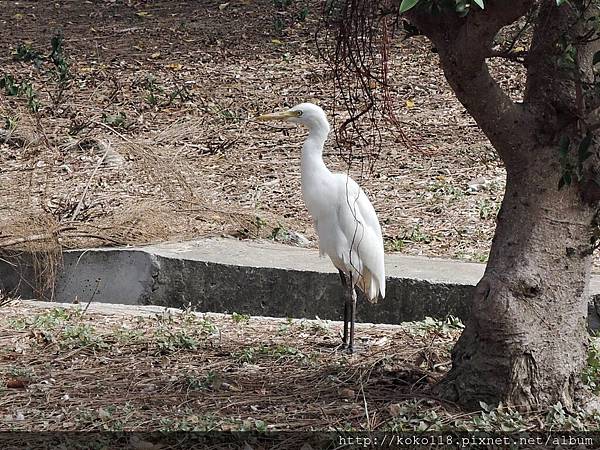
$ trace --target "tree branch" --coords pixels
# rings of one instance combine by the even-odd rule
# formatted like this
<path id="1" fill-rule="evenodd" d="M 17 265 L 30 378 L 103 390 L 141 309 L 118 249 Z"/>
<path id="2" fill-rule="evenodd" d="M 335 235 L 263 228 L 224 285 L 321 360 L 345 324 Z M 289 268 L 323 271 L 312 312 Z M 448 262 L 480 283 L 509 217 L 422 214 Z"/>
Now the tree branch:
<path id="1" fill-rule="evenodd" d="M 595 18 L 600 10 L 592 1 L 582 7 L 576 7 L 570 4 L 559 7 L 550 2 L 542 5 L 534 32 L 527 65 L 527 81 L 524 100 L 540 119 L 538 126 L 540 139 L 556 141 L 556 131 L 574 127 L 577 121 L 589 122 L 593 129 L 598 118 L 595 109 L 600 106 L 600 99 L 596 94 L 596 77 L 593 70 L 593 55 L 600 50 L 600 43 L 594 36 L 597 32 L 590 19 Z M 566 57 L 572 58 L 569 63 Z"/>
<path id="2" fill-rule="evenodd" d="M 555 110 L 563 110 L 556 103 L 557 98 L 556 93 L 565 90 L 573 90 L 574 95 L 573 83 L 566 82 L 564 70 L 561 76 L 557 78 L 557 64 L 555 60 L 558 56 L 557 42 L 560 36 L 566 32 L 566 19 L 563 14 L 567 6 L 560 9 L 548 2 L 541 6 L 536 26 L 533 33 L 532 41 L 529 52 L 529 56 L 526 87 L 524 97 L 524 101 L 529 104 L 532 108 L 540 110 L 547 110 L 549 106 Z M 570 102 L 566 101 L 565 107 Z M 557 127 L 553 123 L 552 128 Z"/>
<path id="3" fill-rule="evenodd" d="M 23 237 L 14 238 L 10 238 L 6 237 L 0 240 L 0 248 L 4 248 L 14 246 L 20 244 L 39 241 L 46 240 L 52 240 L 57 238 L 61 232 L 67 231 L 76 229 L 75 227 L 69 226 L 63 225 L 65 226 L 60 226 L 46 233 L 36 234 Z"/>
<path id="4" fill-rule="evenodd" d="M 496 50 L 492 50 L 487 56 L 487 58 L 501 58 L 525 65 L 526 65 L 526 60 L 528 53 L 527 51 L 502 50 L 500 51 Z"/>
<path id="5" fill-rule="evenodd" d="M 510 171 L 510 166 L 519 167 L 525 150 L 533 145 L 532 134 L 527 125 L 531 118 L 528 112 L 522 105 L 514 103 L 493 78 L 490 73 L 486 61 L 492 52 L 493 41 L 500 28 L 513 22 L 528 12 L 535 5 L 535 0 L 497 0 L 487 4 L 485 10 L 472 11 L 462 19 L 452 10 L 435 15 L 417 8 L 408 14 L 408 19 L 430 38 L 439 51 L 442 68 L 448 81 L 459 100 L 472 116 L 499 153 Z"/>

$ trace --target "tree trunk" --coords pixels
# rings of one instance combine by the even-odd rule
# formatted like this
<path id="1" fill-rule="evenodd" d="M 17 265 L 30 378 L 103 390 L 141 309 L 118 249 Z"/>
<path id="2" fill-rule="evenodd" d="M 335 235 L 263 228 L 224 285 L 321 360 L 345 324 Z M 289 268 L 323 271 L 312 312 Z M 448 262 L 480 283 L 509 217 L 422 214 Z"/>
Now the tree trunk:
<path id="1" fill-rule="evenodd" d="M 411 10 L 408 18 L 436 44 L 446 78 L 460 101 L 473 117 L 500 155 L 507 169 L 507 186 L 486 271 L 475 292 L 471 316 L 461 337 L 452 352 L 453 367 L 439 386 L 441 393 L 462 405 L 479 409 L 481 400 L 494 406 L 500 402 L 525 409 L 546 407 L 559 402 L 571 407 L 585 362 L 588 339 L 586 325 L 589 277 L 600 199 L 600 159 L 596 141 L 589 149 L 593 156 L 588 159 L 580 144 L 596 125 L 589 120 L 591 111 L 600 111 L 600 99 L 592 87 L 596 81 L 593 60 L 600 50 L 600 40 L 581 37 L 594 35 L 591 18 L 597 16 L 598 8 L 592 3 L 568 3 L 568 7 L 558 7 L 554 1 L 498 0 L 486 3 L 486 9 L 459 18 L 451 9 L 435 16 L 424 8 Z M 526 14 L 532 14 L 535 25 L 526 58 L 527 78 L 523 102 L 514 102 L 491 76 L 487 61 L 493 54 L 494 40 L 499 30 Z M 572 183 L 559 190 L 558 183 L 564 172 L 571 174 Z M 568 136 L 572 145 L 560 156 L 559 141 Z"/>
<path id="2" fill-rule="evenodd" d="M 517 169 L 508 169 L 507 188 L 497 222 L 497 227 L 485 275 L 477 286 L 472 306 L 472 313 L 464 331 L 452 353 L 453 368 L 439 387 L 446 396 L 468 407 L 479 408 L 481 401 L 494 405 L 500 402 L 526 409 L 552 405 L 559 401 L 566 406 L 573 406 L 575 389 L 586 360 L 587 336 L 586 320 L 588 296 L 586 290 L 590 276 L 592 235 L 595 210 L 583 203 L 575 187 L 565 187 L 558 192 L 559 167 L 556 148 L 540 147 L 531 152 L 528 163 Z"/>

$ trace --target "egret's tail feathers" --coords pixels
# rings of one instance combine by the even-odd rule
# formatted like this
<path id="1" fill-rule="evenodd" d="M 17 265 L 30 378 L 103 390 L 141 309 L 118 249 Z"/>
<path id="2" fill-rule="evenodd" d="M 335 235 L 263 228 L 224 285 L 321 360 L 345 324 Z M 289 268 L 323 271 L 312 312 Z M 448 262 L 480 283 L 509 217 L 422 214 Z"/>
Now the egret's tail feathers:
<path id="1" fill-rule="evenodd" d="M 365 269 L 365 272 L 362 277 L 360 277 L 358 285 L 367 298 L 371 303 L 377 303 L 379 294 L 383 299 L 385 296 L 385 279 L 381 282 L 367 269 Z"/>

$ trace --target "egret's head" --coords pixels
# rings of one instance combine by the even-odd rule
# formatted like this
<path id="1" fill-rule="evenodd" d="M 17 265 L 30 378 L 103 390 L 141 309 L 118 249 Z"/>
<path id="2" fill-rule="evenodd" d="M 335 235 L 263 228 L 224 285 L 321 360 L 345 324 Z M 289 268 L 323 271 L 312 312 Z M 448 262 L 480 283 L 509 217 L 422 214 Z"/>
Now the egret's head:
<path id="1" fill-rule="evenodd" d="M 323 110 L 318 106 L 311 103 L 301 103 L 286 111 L 262 115 L 256 118 L 260 121 L 269 121 L 280 120 L 290 122 L 307 126 L 310 130 L 317 129 L 322 130 L 328 133 L 329 131 L 329 124 Z"/>

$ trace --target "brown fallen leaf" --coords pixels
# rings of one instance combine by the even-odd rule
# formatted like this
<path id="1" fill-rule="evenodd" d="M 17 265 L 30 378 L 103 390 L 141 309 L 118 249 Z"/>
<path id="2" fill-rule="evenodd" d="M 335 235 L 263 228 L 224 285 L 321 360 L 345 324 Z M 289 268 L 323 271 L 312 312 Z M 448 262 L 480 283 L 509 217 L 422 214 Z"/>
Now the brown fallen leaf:
<path id="1" fill-rule="evenodd" d="M 397 417 L 403 414 L 403 409 L 401 405 L 397 403 L 393 403 L 395 404 L 390 404 L 388 407 L 388 411 L 391 416 L 393 417 Z"/>
<path id="2" fill-rule="evenodd" d="M 172 70 L 177 71 L 181 70 L 183 67 L 183 65 L 179 63 L 172 63 L 167 65 L 166 66 L 166 67 Z"/>
<path id="3" fill-rule="evenodd" d="M 351 389 L 347 388 L 340 388 L 338 392 L 341 398 L 352 399 L 355 397 L 355 391 Z"/>
<path id="4" fill-rule="evenodd" d="M 8 379 L 5 383 L 6 388 L 17 389 L 25 389 L 28 383 L 26 380 L 15 378 L 11 378 L 13 379 Z"/>

